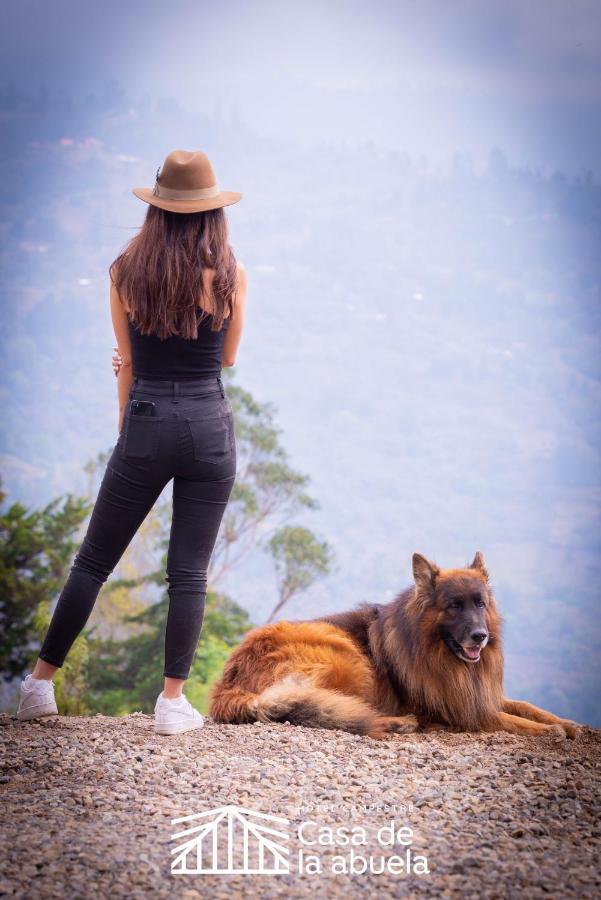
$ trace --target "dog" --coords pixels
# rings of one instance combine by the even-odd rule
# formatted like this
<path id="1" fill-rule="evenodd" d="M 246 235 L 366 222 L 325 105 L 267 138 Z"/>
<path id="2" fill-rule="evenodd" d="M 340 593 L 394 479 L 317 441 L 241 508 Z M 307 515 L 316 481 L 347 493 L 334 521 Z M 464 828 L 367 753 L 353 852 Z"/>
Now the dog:
<path id="1" fill-rule="evenodd" d="M 418 552 L 411 557 L 414 582 L 387 604 L 362 602 L 356 609 L 307 620 L 279 621 L 252 629 L 228 657 L 222 675 L 210 690 L 209 715 L 218 723 L 284 722 L 311 727 L 340 729 L 381 740 L 393 733 L 440 730 L 474 732 L 506 731 L 518 735 L 576 737 L 580 726 L 529 703 L 503 697 L 502 623 L 482 552 L 478 551 L 469 567 L 442 569 Z"/>

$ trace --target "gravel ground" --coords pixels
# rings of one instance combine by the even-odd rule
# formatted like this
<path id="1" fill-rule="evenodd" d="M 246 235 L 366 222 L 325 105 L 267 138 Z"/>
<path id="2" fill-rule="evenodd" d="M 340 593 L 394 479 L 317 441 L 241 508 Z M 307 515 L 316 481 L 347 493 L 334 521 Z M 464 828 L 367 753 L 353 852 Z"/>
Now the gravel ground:
<path id="1" fill-rule="evenodd" d="M 135 713 L 126 717 L 54 717 L 35 723 L 21 723 L 12 716 L 0 716 L 3 841 L 0 895 L 33 898 L 156 898 L 307 897 L 320 898 L 379 897 L 524 897 L 591 898 L 600 896 L 598 796 L 601 731 L 585 727 L 578 740 L 523 738 L 501 733 L 486 735 L 436 733 L 396 736 L 382 742 L 341 732 L 277 725 L 218 725 L 206 718 L 205 728 L 172 738 L 154 735 L 151 716 Z M 171 819 L 231 804 L 289 819 L 289 871 L 283 874 L 171 874 L 172 834 L 187 825 L 172 825 Z M 310 841 L 343 825 L 365 842 L 356 845 L 302 844 L 297 830 L 304 820 L 303 834 Z M 391 823 L 409 843 L 390 846 L 379 829 Z M 349 863 L 352 850 L 355 867 L 384 865 L 384 872 L 338 872 Z M 395 857 L 406 862 L 408 846 L 414 863 L 409 872 L 393 869 Z M 322 872 L 311 871 L 308 856 L 313 856 Z M 300 872 L 299 849 L 308 870 Z"/>

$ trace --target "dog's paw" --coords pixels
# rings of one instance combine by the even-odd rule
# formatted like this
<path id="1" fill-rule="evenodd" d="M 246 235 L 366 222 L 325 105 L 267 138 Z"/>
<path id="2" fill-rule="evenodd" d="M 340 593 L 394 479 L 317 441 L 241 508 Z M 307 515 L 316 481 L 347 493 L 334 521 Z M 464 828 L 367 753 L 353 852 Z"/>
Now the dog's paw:
<path id="1" fill-rule="evenodd" d="M 420 727 L 420 733 L 441 732 L 449 732 L 453 731 L 452 726 L 446 724 L 438 723 L 428 723 Z"/>
<path id="2" fill-rule="evenodd" d="M 378 724 L 379 725 L 374 725 L 365 733 L 367 737 L 370 737 L 376 740 L 382 740 L 386 739 L 390 737 L 390 733 L 387 728 L 383 726 Z"/>
<path id="3" fill-rule="evenodd" d="M 392 734 L 406 734 L 416 732 L 419 726 L 417 718 L 412 714 L 404 716 L 379 716 L 369 734 L 369 735 L 378 739 L 384 738 Z"/>
<path id="4" fill-rule="evenodd" d="M 580 736 L 582 730 L 581 726 L 577 723 L 573 721 L 569 720 L 561 720 L 560 725 L 564 731 L 567 737 L 574 740 Z"/>
<path id="5" fill-rule="evenodd" d="M 394 733 L 405 734 L 416 732 L 419 728 L 419 722 L 416 716 L 412 714 L 407 714 L 407 715 L 400 717 L 393 722 L 390 730 Z"/>

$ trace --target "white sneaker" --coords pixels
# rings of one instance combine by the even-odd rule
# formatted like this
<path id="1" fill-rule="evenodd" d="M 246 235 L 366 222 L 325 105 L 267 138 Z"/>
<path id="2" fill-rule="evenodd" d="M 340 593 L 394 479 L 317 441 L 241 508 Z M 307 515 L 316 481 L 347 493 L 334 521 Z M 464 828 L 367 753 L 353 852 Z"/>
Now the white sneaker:
<path id="1" fill-rule="evenodd" d="M 172 735 L 199 728 L 203 726 L 204 722 L 203 716 L 194 708 L 183 693 L 178 699 L 167 699 L 161 691 L 155 705 L 155 731 L 160 734 Z"/>
<path id="2" fill-rule="evenodd" d="M 17 718 L 21 720 L 27 720 L 49 715 L 57 715 L 58 711 L 54 694 L 54 682 L 51 680 L 33 679 L 30 672 L 21 682 L 20 691 L 20 699 L 17 711 Z"/>

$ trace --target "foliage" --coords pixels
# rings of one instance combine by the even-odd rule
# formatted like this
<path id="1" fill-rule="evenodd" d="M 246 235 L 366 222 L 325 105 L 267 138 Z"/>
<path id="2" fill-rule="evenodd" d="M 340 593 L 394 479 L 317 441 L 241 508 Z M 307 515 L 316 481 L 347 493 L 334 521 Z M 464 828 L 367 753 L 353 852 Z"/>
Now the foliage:
<path id="1" fill-rule="evenodd" d="M 327 542 L 317 540 L 311 531 L 302 527 L 283 527 L 273 535 L 269 542 L 269 546 L 275 561 L 279 593 L 279 599 L 268 620 L 269 622 L 275 616 L 294 594 L 306 589 L 318 578 L 328 575 L 332 552 Z"/>
<path id="2" fill-rule="evenodd" d="M 63 500 L 57 497 L 40 510 L 28 510 L 18 501 L 0 512 L 0 669 L 5 680 L 9 681 L 18 676 L 36 660 L 35 643 L 45 629 L 44 624 L 49 618 L 47 614 L 51 600 L 57 594 L 64 579 L 76 545 L 73 537 L 89 512 L 89 504 L 83 499 L 68 494 Z M 0 489 L 0 503 L 4 502 L 6 494 Z"/>
<path id="3" fill-rule="evenodd" d="M 210 687 L 222 670 L 226 657 L 252 624 L 245 610 L 217 588 L 220 582 L 248 553 L 263 550 L 273 558 L 279 587 L 278 611 L 297 593 L 328 572 L 332 551 L 306 528 L 288 523 L 299 511 L 318 509 L 318 502 L 306 492 L 309 478 L 291 467 L 280 441 L 272 404 L 256 402 L 250 393 L 235 385 L 227 385 L 234 411 L 237 452 L 237 475 L 210 563 L 203 629 L 186 687 L 187 696 L 202 710 L 206 711 Z M 54 676 L 60 713 L 81 714 L 91 710 L 119 716 L 138 709 L 151 713 L 163 679 L 165 629 L 169 599 L 164 580 L 171 521 L 169 505 L 159 503 L 146 520 L 120 565 L 120 576 L 111 578 L 102 588 L 90 620 L 74 643 L 62 668 Z M 29 513 L 17 503 L 3 515 L 3 620 L 16 623 L 13 630 L 5 628 L 2 648 L 12 676 L 23 673 L 24 664 L 35 659 L 31 644 L 42 640 L 51 618 L 51 604 L 59 591 L 75 546 L 69 537 L 91 509 L 89 502 L 68 500 L 63 510 L 56 511 L 57 500 L 40 512 Z M 95 480 L 105 470 L 107 454 L 100 454 L 85 466 L 91 494 Z M 145 585 L 162 588 L 159 601 L 144 601 L 137 590 Z"/>
<path id="4" fill-rule="evenodd" d="M 121 715 L 136 709 L 151 713 L 161 687 L 164 658 L 165 627 L 168 608 L 168 595 L 166 590 L 161 600 L 127 619 L 145 625 L 145 630 L 122 641 L 90 639 L 90 654 L 87 677 L 89 689 L 85 698 L 90 709 L 113 715 Z M 206 712 L 206 700 L 211 683 L 216 679 L 232 647 L 236 645 L 250 625 L 246 611 L 223 595 L 208 591 L 202 633 L 186 688 L 187 697 L 199 699 Z"/>
<path id="5" fill-rule="evenodd" d="M 237 385 L 227 383 L 227 390 L 234 412 L 237 455 L 237 475 L 212 558 L 209 576 L 217 580 L 237 566 L 246 555 L 261 547 L 269 552 L 268 538 L 275 528 L 303 510 L 315 510 L 319 508 L 319 502 L 307 492 L 309 477 L 293 469 L 289 464 L 288 455 L 279 440 L 280 429 L 274 424 L 275 410 L 273 404 L 257 402 L 249 392 Z"/>

